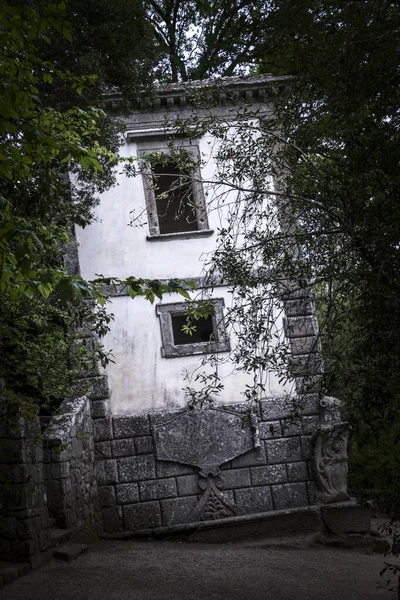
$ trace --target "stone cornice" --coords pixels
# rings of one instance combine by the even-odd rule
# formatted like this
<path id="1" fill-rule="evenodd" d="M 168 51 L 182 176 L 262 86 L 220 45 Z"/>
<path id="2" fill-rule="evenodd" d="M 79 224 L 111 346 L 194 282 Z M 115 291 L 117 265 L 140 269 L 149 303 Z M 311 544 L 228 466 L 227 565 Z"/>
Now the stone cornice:
<path id="1" fill-rule="evenodd" d="M 137 106 L 139 110 L 150 111 L 161 111 L 178 110 L 190 106 L 200 107 L 205 106 L 217 106 L 240 103 L 260 103 L 265 102 L 280 95 L 285 95 L 289 92 L 292 79 L 292 76 L 276 76 L 269 74 L 263 75 L 222 78 L 188 82 L 162 84 L 154 86 L 152 102 Z M 119 95 L 116 91 L 107 94 L 108 100 L 114 106 L 118 103 Z"/>

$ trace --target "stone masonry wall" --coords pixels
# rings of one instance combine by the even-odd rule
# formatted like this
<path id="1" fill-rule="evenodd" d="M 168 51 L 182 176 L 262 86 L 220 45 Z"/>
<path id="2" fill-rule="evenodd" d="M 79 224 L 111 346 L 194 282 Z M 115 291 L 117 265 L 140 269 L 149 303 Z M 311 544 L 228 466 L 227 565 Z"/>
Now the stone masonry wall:
<path id="1" fill-rule="evenodd" d="M 283 294 L 286 319 L 286 334 L 290 342 L 293 358 L 293 374 L 298 395 L 293 398 L 271 398 L 262 401 L 257 415 L 260 446 L 222 465 L 218 484 L 224 498 L 238 509 L 238 514 L 250 514 L 308 506 L 315 503 L 315 486 L 311 469 L 312 448 L 311 437 L 320 425 L 320 386 L 322 367 L 315 310 L 311 291 L 291 284 Z M 107 415 L 106 394 L 103 399 L 94 403 L 92 413 L 94 418 L 96 471 L 103 526 L 106 533 L 154 528 L 184 523 L 199 504 L 204 490 L 198 468 L 182 463 L 157 460 L 153 426 L 174 419 L 179 412 L 163 412 L 136 416 L 112 417 Z M 225 410 L 246 411 L 248 407 L 241 405 L 228 405 Z"/>
<path id="2" fill-rule="evenodd" d="M 94 472 L 94 445 L 93 426 L 89 400 L 85 395 L 79 398 L 64 400 L 60 407 L 60 414 L 54 415 L 44 433 L 45 459 L 45 481 L 49 513 L 55 519 L 57 526 L 71 529 L 75 534 L 83 532 L 88 533 L 95 531 L 97 515 L 97 487 Z"/>
<path id="3" fill-rule="evenodd" d="M 102 418 L 95 421 L 95 447 L 98 490 L 105 532 L 132 531 L 184 523 L 199 501 L 202 490 L 199 486 L 198 468 L 179 463 L 157 460 L 151 425 L 159 421 L 172 419 L 179 413 L 170 412 L 136 416 Z M 234 459 L 222 466 L 221 476 L 223 483 L 221 491 L 228 501 L 236 506 L 242 515 L 307 506 L 314 503 L 314 488 L 309 463 L 311 456 L 310 435 L 314 430 L 318 417 L 318 395 L 309 395 L 301 398 L 302 418 L 294 422 L 290 416 L 293 411 L 293 402 L 283 398 L 266 400 L 261 403 L 259 429 L 260 447 Z M 232 405 L 226 408 L 232 411 Z"/>
<path id="4" fill-rule="evenodd" d="M 0 399 L 0 560 L 28 561 L 33 569 L 47 561 L 50 556 L 49 549 L 50 545 L 49 522 L 43 474 L 43 453 L 39 420 L 36 415 L 24 416 L 20 411 L 12 412 L 4 399 Z"/>

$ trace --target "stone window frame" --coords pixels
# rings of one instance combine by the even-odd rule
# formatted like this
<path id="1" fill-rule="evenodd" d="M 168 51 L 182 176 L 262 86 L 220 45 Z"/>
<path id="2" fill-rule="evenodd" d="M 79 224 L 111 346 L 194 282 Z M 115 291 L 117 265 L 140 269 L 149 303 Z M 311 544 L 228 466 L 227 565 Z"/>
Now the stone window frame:
<path id="1" fill-rule="evenodd" d="M 188 302 L 180 302 L 165 304 L 158 304 L 156 307 L 156 313 L 160 320 L 162 342 L 161 353 L 163 358 L 170 358 L 201 354 L 211 354 L 230 351 L 230 341 L 226 331 L 223 310 L 225 303 L 223 298 L 213 298 L 212 301 L 214 305 L 214 315 L 212 315 L 214 333 L 216 339 L 209 342 L 199 342 L 184 344 L 175 344 L 173 334 L 172 315 L 181 315 L 187 313 Z M 192 305 L 197 303 L 191 302 Z"/>
<path id="2" fill-rule="evenodd" d="M 213 234 L 213 230 L 209 228 L 205 197 L 201 177 L 200 166 L 200 153 L 198 141 L 176 140 L 172 144 L 165 141 L 156 140 L 152 140 L 138 143 L 138 159 L 143 158 L 152 153 L 156 152 L 171 156 L 173 149 L 181 150 L 185 150 L 193 159 L 195 166 L 191 183 L 193 193 L 198 229 L 193 231 L 169 233 L 160 234 L 159 226 L 156 199 L 153 187 L 153 180 L 150 166 L 148 162 L 143 161 L 142 170 L 145 199 L 148 218 L 149 232 L 147 240 L 151 241 L 156 240 L 179 239 L 184 239 L 202 236 L 209 236 Z"/>

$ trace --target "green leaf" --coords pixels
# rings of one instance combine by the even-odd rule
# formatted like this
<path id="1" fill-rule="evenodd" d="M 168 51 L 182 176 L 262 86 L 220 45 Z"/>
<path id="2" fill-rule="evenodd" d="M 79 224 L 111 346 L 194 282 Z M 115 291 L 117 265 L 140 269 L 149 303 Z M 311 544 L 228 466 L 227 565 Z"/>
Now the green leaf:
<path id="1" fill-rule="evenodd" d="M 189 300 L 191 299 L 191 297 L 187 290 L 181 287 L 178 287 L 176 290 L 180 295 Z"/>
<path id="2" fill-rule="evenodd" d="M 53 288 L 51 284 L 49 283 L 45 283 L 47 284 L 39 284 L 38 289 L 39 293 L 45 298 L 48 298 L 51 293 L 53 290 Z"/>

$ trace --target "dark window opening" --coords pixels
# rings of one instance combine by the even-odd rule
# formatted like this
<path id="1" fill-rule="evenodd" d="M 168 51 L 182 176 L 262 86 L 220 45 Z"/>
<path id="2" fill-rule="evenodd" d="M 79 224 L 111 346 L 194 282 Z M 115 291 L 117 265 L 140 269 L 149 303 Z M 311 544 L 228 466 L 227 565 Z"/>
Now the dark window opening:
<path id="1" fill-rule="evenodd" d="M 180 315 L 171 315 L 173 335 L 175 345 L 189 344 L 214 341 L 215 339 L 213 320 L 212 316 L 210 315 L 206 318 L 201 318 L 195 321 L 194 323 L 196 330 L 190 335 L 181 329 L 186 325 L 187 319 L 187 314 L 182 314 Z"/>
<path id="2" fill-rule="evenodd" d="M 194 197 L 192 184 L 188 178 L 188 174 L 183 171 L 175 161 L 170 161 L 161 163 L 153 163 L 152 168 L 153 181 L 155 188 L 155 195 L 160 234 L 177 233 L 198 230 L 198 225 L 196 212 L 194 206 Z"/>

